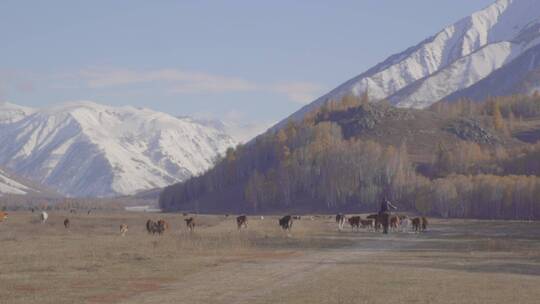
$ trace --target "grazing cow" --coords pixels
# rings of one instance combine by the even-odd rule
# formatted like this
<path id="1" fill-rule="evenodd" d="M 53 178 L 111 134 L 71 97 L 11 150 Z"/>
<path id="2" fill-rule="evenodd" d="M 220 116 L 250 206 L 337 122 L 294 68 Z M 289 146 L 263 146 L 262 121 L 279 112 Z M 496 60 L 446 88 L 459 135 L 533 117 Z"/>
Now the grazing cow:
<path id="1" fill-rule="evenodd" d="M 154 221 L 150 219 L 148 219 L 148 221 L 146 223 L 146 227 L 148 234 L 153 233 Z"/>
<path id="2" fill-rule="evenodd" d="M 184 218 L 185 217 L 189 215 L 188 213 L 183 213 Z"/>
<path id="3" fill-rule="evenodd" d="M 63 223 L 65 228 L 67 229 L 70 228 L 70 220 L 67 218 L 66 218 Z"/>
<path id="4" fill-rule="evenodd" d="M 126 224 L 121 224 L 120 227 L 120 232 L 122 237 L 126 236 L 125 235 L 128 231 L 128 225 Z"/>
<path id="5" fill-rule="evenodd" d="M 3 211 L 0 211 L 0 222 L 1 222 L 8 218 L 8 213 Z"/>
<path id="6" fill-rule="evenodd" d="M 162 231 L 160 232 L 163 232 L 169 229 L 169 226 L 168 222 L 163 219 L 159 219 L 157 223 L 160 228 L 158 228 Z"/>
<path id="7" fill-rule="evenodd" d="M 370 231 L 375 229 L 375 221 L 374 219 L 370 219 L 362 220 L 361 218 L 360 223 L 361 227 L 370 230 Z"/>
<path id="8" fill-rule="evenodd" d="M 421 224 L 421 218 L 417 217 L 415 218 L 413 218 L 411 222 L 412 224 L 412 230 L 416 232 L 420 232 Z"/>
<path id="9" fill-rule="evenodd" d="M 346 218 L 346 216 L 340 213 L 338 214 L 337 214 L 335 218 L 336 222 L 338 225 L 338 230 L 341 231 L 343 230 L 343 228 Z"/>
<path id="10" fill-rule="evenodd" d="M 291 228 L 292 230 L 293 218 L 289 215 L 287 215 L 279 219 L 279 224 L 282 229 L 290 232 Z"/>
<path id="11" fill-rule="evenodd" d="M 394 215 L 390 216 L 390 227 L 393 231 L 397 231 L 399 227 L 399 223 L 400 221 L 398 216 L 397 215 Z"/>
<path id="12" fill-rule="evenodd" d="M 247 216 L 245 215 L 241 215 L 236 218 L 236 220 L 238 229 L 239 231 L 242 227 L 247 228 Z"/>
<path id="13" fill-rule="evenodd" d="M 193 217 L 188 218 L 183 220 L 186 222 L 186 225 L 190 232 L 193 232 L 195 228 L 195 222 Z"/>
<path id="14" fill-rule="evenodd" d="M 296 220 L 301 220 L 301 216 L 293 216 L 293 219 Z"/>
<path id="15" fill-rule="evenodd" d="M 358 229 L 359 231 L 361 218 L 360 216 L 353 216 L 349 218 L 348 217 L 348 222 L 351 226 L 351 230 L 354 231 L 355 226 L 358 232 Z"/>
<path id="16" fill-rule="evenodd" d="M 43 211 L 42 211 L 40 215 L 40 217 L 41 223 L 45 223 L 47 221 L 48 217 L 48 216 L 47 212 Z"/>
<path id="17" fill-rule="evenodd" d="M 87 215 L 90 215 L 91 214 L 91 210 L 88 210 Z"/>
<path id="18" fill-rule="evenodd" d="M 160 235 L 168 229 L 169 227 L 168 223 L 165 220 L 161 219 L 157 221 L 154 221 L 149 219 L 146 224 L 146 228 L 148 232 L 148 233 L 152 233 L 153 235 L 157 233 Z"/>
<path id="19" fill-rule="evenodd" d="M 381 223 L 379 219 L 379 215 L 377 214 L 371 214 L 367 216 L 367 219 L 372 219 L 374 221 L 374 225 L 375 231 L 379 231 L 381 227 Z"/>

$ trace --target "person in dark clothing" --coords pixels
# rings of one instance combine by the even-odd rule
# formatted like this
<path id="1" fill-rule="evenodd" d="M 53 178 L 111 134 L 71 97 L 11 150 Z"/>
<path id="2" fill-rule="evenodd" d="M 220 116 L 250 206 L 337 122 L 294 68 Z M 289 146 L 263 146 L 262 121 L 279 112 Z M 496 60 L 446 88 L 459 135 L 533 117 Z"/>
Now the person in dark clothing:
<path id="1" fill-rule="evenodd" d="M 389 212 L 390 209 L 395 210 L 397 210 L 397 207 L 392 204 L 387 198 L 384 198 L 381 203 L 381 207 L 379 213 L 380 214 L 387 212 Z"/>
<path id="2" fill-rule="evenodd" d="M 385 197 L 382 201 L 381 203 L 381 207 L 379 213 L 379 220 L 383 227 L 383 233 L 386 234 L 388 233 L 389 222 L 390 214 L 390 209 L 395 210 L 397 210 L 397 207 L 395 206 Z"/>

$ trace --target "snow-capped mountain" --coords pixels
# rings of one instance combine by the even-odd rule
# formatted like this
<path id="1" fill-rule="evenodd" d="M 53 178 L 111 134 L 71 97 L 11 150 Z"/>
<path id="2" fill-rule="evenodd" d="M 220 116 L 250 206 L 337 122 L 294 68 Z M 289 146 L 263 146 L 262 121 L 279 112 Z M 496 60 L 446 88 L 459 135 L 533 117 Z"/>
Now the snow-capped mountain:
<path id="1" fill-rule="evenodd" d="M 452 101 L 465 97 L 474 100 L 483 100 L 490 96 L 505 96 L 515 94 L 525 94 L 530 95 L 540 90 L 540 44 L 530 49 L 518 58 L 491 74 L 477 83 L 465 89 L 456 92 L 446 97 L 445 100 Z"/>
<path id="2" fill-rule="evenodd" d="M 59 195 L 53 192 L 27 180 L 23 180 L 20 178 L 15 176 L 4 169 L 0 167 L 0 196 L 7 195 L 33 195 L 33 196 L 46 198 L 59 197 Z"/>
<path id="3" fill-rule="evenodd" d="M 201 173 L 210 167 L 217 156 L 236 143 L 230 136 L 216 129 L 196 123 L 188 118 L 180 118 L 147 109 L 107 106 L 90 102 L 75 102 L 44 109 L 29 109 L 23 118 L 5 118 L 6 123 L 0 124 L 0 164 L 23 177 L 34 180 L 55 189 L 60 193 L 72 196 L 109 196 L 131 194 L 142 190 L 165 186 Z M 0 112 L 4 112 L 0 104 Z M 14 108 L 12 104 L 7 108 Z"/>
<path id="4" fill-rule="evenodd" d="M 27 186 L 22 183 L 17 181 L 10 176 L 10 175 L 0 168 L 0 196 L 4 195 L 5 194 L 14 194 L 23 195 L 27 194 L 31 192 L 31 188 Z"/>
<path id="5" fill-rule="evenodd" d="M 18 121 L 31 114 L 34 113 L 35 110 L 31 108 L 17 105 L 5 102 L 0 102 L 0 124 L 10 123 Z"/>
<path id="6" fill-rule="evenodd" d="M 239 143 L 247 143 L 258 135 L 264 133 L 267 129 L 273 125 L 273 123 L 263 122 L 256 122 L 258 123 L 250 122 L 241 122 L 230 120 L 222 120 L 212 119 L 198 118 L 192 120 L 203 125 L 217 129 L 225 133 L 230 135 L 233 139 Z"/>
<path id="7" fill-rule="evenodd" d="M 383 62 L 341 85 L 293 114 L 291 118 L 300 119 L 308 112 L 329 100 L 338 99 L 345 95 L 351 94 L 359 96 L 367 92 L 371 100 L 376 101 L 387 99 L 392 103 L 400 107 L 424 108 L 454 93 L 471 87 L 501 68 L 518 59 L 540 43 L 540 0 L 499 0 L 488 7 L 445 28 L 435 35 L 408 49 L 401 53 L 391 56 Z"/>

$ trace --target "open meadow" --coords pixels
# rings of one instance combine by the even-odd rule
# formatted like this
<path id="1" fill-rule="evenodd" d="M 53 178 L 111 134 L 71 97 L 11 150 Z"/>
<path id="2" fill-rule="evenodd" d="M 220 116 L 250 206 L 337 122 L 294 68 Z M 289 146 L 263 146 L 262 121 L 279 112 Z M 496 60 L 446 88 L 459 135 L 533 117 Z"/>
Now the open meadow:
<path id="1" fill-rule="evenodd" d="M 348 226 L 340 233 L 332 216 L 306 217 L 295 221 L 290 236 L 277 225 L 277 217 L 248 217 L 248 228 L 238 232 L 234 216 L 199 215 L 195 218 L 197 225 L 193 234 L 186 229 L 183 214 L 164 214 L 133 212 L 102 212 L 71 214 L 67 212 L 50 212 L 47 223 L 40 223 L 37 212 L 13 212 L 0 225 L 0 303 L 273 303 L 539 303 L 540 296 L 540 222 L 517 222 L 431 219 L 427 232 L 418 234 L 409 231 L 384 234 L 362 230 L 353 233 Z M 146 220 L 164 218 L 171 226 L 162 236 L 148 234 L 145 226 Z M 130 227 L 125 237 L 120 236 L 119 226 L 124 223 Z M 70 229 L 64 228 L 63 222 L 67 216 L 70 220 Z"/>

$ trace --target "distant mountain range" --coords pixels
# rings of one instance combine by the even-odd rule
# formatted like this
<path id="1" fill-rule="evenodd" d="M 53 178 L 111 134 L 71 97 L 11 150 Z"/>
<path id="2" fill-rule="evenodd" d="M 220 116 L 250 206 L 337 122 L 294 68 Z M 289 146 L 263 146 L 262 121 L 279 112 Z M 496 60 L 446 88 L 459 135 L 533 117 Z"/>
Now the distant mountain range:
<path id="1" fill-rule="evenodd" d="M 408 49 L 385 60 L 304 107 L 280 123 L 280 126 L 289 119 L 300 119 L 307 113 L 330 100 L 337 100 L 346 95 L 360 96 L 366 93 L 372 101 L 388 100 L 397 107 L 425 108 L 438 101 L 446 99 L 451 100 L 464 97 L 479 99 L 487 96 L 504 95 L 519 93 L 530 93 L 540 89 L 540 0 L 498 0 L 492 5 L 445 28 L 435 35 Z"/>
<path id="2" fill-rule="evenodd" d="M 236 141 L 221 130 L 197 122 L 189 118 L 180 118 L 147 109 L 131 107 L 113 107 L 85 101 L 65 104 L 43 109 L 34 109 L 6 103 L 0 104 L 0 164 L 21 177 L 32 180 L 54 189 L 65 195 L 83 197 L 87 196 L 102 197 L 133 194 L 139 191 L 163 187 L 201 173 L 211 167 L 216 157 L 228 148 L 236 145 Z M 13 187 L 18 190 L 24 192 L 24 187 Z"/>

